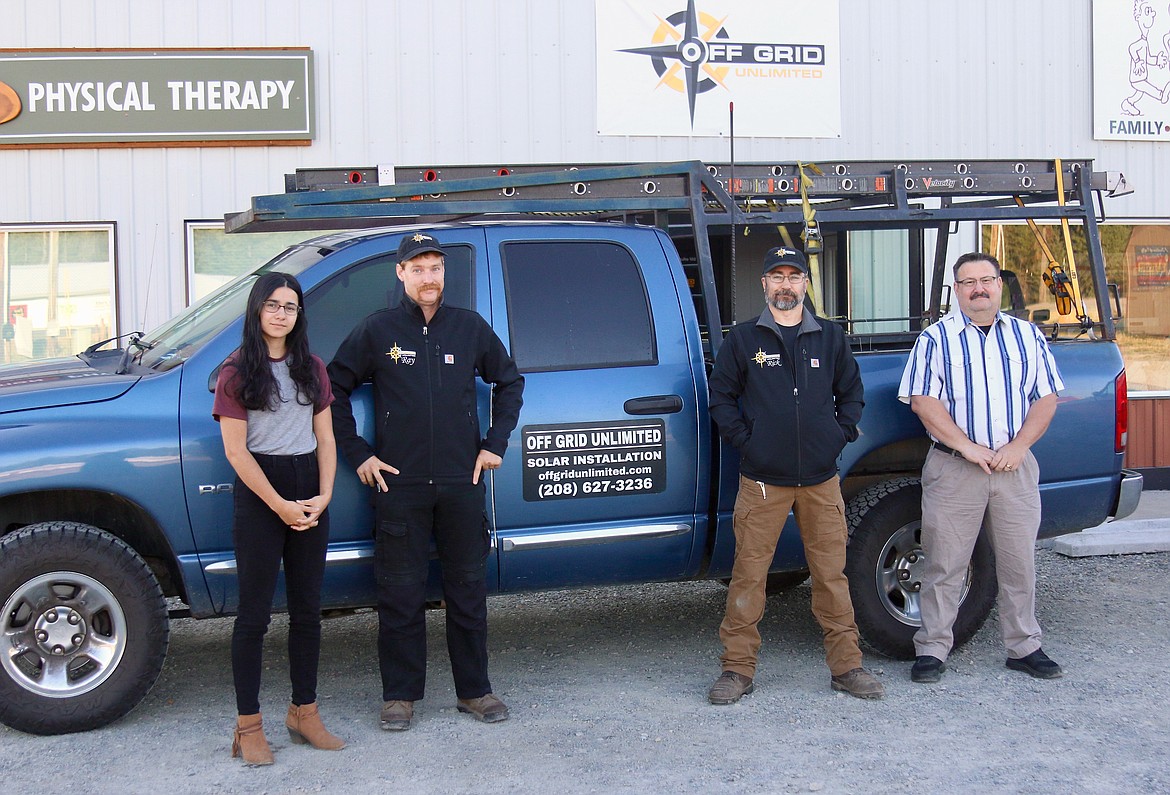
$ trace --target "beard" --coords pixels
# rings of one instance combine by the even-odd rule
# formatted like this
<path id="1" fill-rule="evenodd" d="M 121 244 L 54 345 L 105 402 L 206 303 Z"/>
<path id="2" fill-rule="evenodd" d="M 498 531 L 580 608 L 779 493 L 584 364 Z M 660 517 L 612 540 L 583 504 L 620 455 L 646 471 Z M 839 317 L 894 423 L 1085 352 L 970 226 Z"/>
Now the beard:
<path id="1" fill-rule="evenodd" d="M 801 300 L 794 291 L 781 289 L 775 292 L 771 295 L 768 301 L 769 305 L 780 311 L 786 311 L 791 310 L 800 305 Z"/>

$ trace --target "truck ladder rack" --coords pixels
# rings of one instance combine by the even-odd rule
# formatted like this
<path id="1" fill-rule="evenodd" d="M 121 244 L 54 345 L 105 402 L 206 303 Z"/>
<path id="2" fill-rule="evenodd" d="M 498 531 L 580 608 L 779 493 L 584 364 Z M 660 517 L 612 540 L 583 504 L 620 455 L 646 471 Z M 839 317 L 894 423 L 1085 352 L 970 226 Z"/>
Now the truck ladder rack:
<path id="1" fill-rule="evenodd" d="M 801 226 L 806 222 L 800 178 L 802 167 L 807 178 L 805 194 L 821 228 L 934 228 L 944 232 L 949 224 L 966 221 L 1078 220 L 1085 228 L 1095 284 L 1106 284 L 1092 195 L 1118 196 L 1131 192 L 1122 174 L 1092 171 L 1092 160 L 931 160 L 927 161 L 836 161 L 821 163 L 739 163 L 732 165 L 698 162 L 591 165 L 478 165 L 301 169 L 285 178 L 286 193 L 254 197 L 250 210 L 225 216 L 226 232 L 341 229 L 395 224 L 544 217 L 584 216 L 650 223 L 667 230 L 684 213 L 694 236 L 697 263 L 704 284 L 715 284 L 709 233 L 744 226 Z M 946 244 L 937 249 L 930 317 L 937 317 Z M 720 313 L 713 291 L 704 291 L 703 301 L 709 328 L 720 328 Z M 1115 333 L 1105 297 L 1097 296 L 1106 338 Z"/>
<path id="2" fill-rule="evenodd" d="M 390 167 L 300 169 L 285 177 L 285 193 L 254 198 L 251 210 L 224 216 L 228 232 L 363 226 L 393 223 L 405 218 L 473 218 L 525 215 L 536 213 L 610 215 L 676 210 L 700 210 L 710 226 L 801 222 L 799 163 L 736 163 L 732 180 L 730 165 L 687 162 L 653 164 Z M 995 217 L 1005 219 L 1078 217 L 1092 208 L 1079 209 L 1081 188 L 1117 196 L 1129 191 L 1122 175 L 1091 171 L 1091 160 L 1063 161 L 1066 208 L 1017 208 L 1014 195 L 1031 204 L 1056 202 L 1054 161 L 987 161 L 837 161 L 819 164 L 822 175 L 812 175 L 807 194 L 823 224 L 842 221 L 928 224 Z M 979 199 L 932 211 L 909 204 L 933 197 Z"/>

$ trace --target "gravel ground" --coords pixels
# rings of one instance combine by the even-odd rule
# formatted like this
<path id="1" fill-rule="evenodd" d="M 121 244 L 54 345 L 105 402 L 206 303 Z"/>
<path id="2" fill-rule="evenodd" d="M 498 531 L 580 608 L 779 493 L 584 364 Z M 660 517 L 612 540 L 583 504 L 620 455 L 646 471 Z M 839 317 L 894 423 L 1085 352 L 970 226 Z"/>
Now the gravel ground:
<path id="1" fill-rule="evenodd" d="M 341 753 L 326 753 L 291 744 L 280 723 L 287 701 L 286 624 L 281 616 L 271 629 L 263 703 L 277 762 L 270 768 L 249 769 L 229 757 L 233 711 L 228 654 L 231 620 L 174 621 L 168 663 L 151 693 L 129 717 L 100 730 L 63 737 L 32 737 L 0 727 L 0 780 L 4 791 L 66 790 L 72 793 L 355 792 L 465 793 L 710 792 L 1170 792 L 1170 736 L 1162 689 L 1170 673 L 1169 554 L 1071 560 L 1042 549 L 1039 553 L 1039 612 L 1047 634 L 1044 648 L 1066 668 L 1063 680 L 1039 681 L 1005 668 L 994 616 L 969 645 L 953 655 L 940 685 L 913 685 L 905 663 L 869 656 L 866 663 L 886 684 L 887 699 L 869 703 L 831 692 L 806 585 L 768 599 L 757 691 L 733 707 L 708 706 L 705 691 L 718 672 L 718 628 L 725 591 L 718 583 L 669 584 L 492 598 L 489 602 L 493 684 L 512 709 L 512 720 L 488 727 L 456 712 L 439 611 L 429 615 L 431 685 L 409 733 L 393 734 L 378 730 L 379 687 L 373 644 L 377 619 L 367 612 L 326 621 L 319 697 L 326 724 L 350 743 Z"/>

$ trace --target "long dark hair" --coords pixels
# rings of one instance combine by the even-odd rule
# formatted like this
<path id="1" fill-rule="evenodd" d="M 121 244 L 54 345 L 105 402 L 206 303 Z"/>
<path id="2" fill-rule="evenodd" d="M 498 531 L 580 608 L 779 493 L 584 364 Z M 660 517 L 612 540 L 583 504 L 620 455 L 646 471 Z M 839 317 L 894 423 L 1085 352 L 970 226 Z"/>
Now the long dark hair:
<path id="1" fill-rule="evenodd" d="M 277 272 L 269 272 L 259 277 L 252 288 L 248 298 L 241 346 L 238 350 L 235 361 L 238 396 L 242 405 L 248 410 L 275 410 L 280 399 L 277 382 L 273 375 L 268 354 L 268 348 L 261 329 L 260 319 L 263 303 L 279 288 L 288 287 L 296 293 L 298 306 L 304 307 L 302 288 L 296 278 L 288 274 Z M 286 339 L 287 359 L 290 375 L 296 387 L 298 404 L 314 405 L 320 397 L 321 389 L 311 357 L 308 340 L 307 318 L 302 309 Z"/>

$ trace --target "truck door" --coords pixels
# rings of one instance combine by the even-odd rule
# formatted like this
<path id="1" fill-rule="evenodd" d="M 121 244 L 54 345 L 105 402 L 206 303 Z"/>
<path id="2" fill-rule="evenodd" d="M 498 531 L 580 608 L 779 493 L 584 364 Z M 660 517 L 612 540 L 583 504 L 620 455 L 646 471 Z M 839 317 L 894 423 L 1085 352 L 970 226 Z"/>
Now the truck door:
<path id="1" fill-rule="evenodd" d="M 382 236 L 356 249 L 351 257 L 357 260 L 354 265 L 333 273 L 306 292 L 306 311 L 312 322 L 310 335 L 314 352 L 328 363 L 353 326 L 368 314 L 401 302 L 403 291 L 395 272 L 397 247 L 402 235 Z M 353 464 L 339 455 L 334 497 L 330 506 L 331 522 L 330 545 L 323 591 L 323 604 L 372 605 L 376 600 L 373 549 L 373 512 L 371 491 L 357 479 Z M 477 253 L 482 247 L 482 231 L 456 227 L 436 234 L 446 253 L 446 283 L 443 300 L 449 305 L 467 308 L 488 307 L 487 284 L 475 275 Z M 374 443 L 373 392 L 368 382 L 355 390 L 351 400 L 360 435 Z M 437 566 L 433 566 L 428 590 L 437 597 L 440 587 Z"/>
<path id="2" fill-rule="evenodd" d="M 494 323 L 525 376 L 524 407 L 501 469 L 492 475 L 492 492 L 502 591 L 677 578 L 694 569 L 699 495 L 707 490 L 707 436 L 699 433 L 700 401 L 706 423 L 706 393 L 697 394 L 694 342 L 688 339 L 679 294 L 691 302 L 679 267 L 672 268 L 663 251 L 663 237 L 651 230 L 593 225 L 579 226 L 487 229 Z"/>
<path id="3" fill-rule="evenodd" d="M 184 475 L 191 484 L 223 484 L 192 500 L 190 513 L 215 610 L 234 613 L 239 602 L 232 539 L 232 504 L 230 486 L 235 477 L 223 454 L 218 426 L 211 417 L 210 374 L 239 343 L 241 322 L 234 323 L 184 372 L 184 400 L 181 418 L 185 450 Z M 336 250 L 298 276 L 305 290 L 305 309 L 312 351 L 328 363 L 345 337 L 362 317 L 401 300 L 402 288 L 395 274 L 396 252 L 401 235 L 372 235 L 367 239 Z M 330 506 L 330 536 L 322 598 L 323 608 L 369 606 L 376 602 L 373 548 L 373 515 L 370 490 L 359 483 L 352 465 L 339 456 L 333 499 Z M 479 230 L 465 227 L 446 229 L 438 236 L 447 253 L 445 301 L 456 306 L 482 309 L 486 317 L 489 304 L 486 278 L 476 278 L 475 269 L 484 234 Z M 367 440 L 373 440 L 373 396 L 369 383 L 356 389 L 351 401 L 359 431 Z M 282 583 L 275 596 L 275 610 L 285 609 L 285 595 Z M 438 594 L 439 579 L 433 571 L 430 592 Z M 485 393 L 482 414 L 487 412 Z"/>

